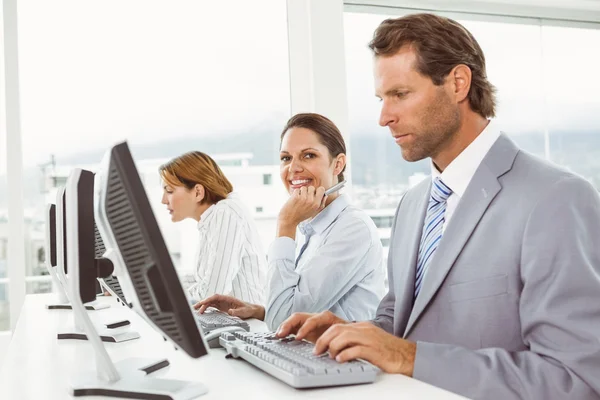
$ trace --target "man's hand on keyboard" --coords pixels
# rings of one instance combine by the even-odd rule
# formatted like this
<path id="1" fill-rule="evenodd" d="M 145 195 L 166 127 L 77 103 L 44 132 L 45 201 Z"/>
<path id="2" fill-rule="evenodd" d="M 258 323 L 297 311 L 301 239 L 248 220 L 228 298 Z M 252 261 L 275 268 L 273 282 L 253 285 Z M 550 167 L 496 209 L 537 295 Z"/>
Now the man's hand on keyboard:
<path id="1" fill-rule="evenodd" d="M 344 362 L 356 359 L 362 359 L 371 363 L 387 373 L 400 373 L 412 377 L 416 352 L 416 343 L 399 338 L 368 322 L 359 323 L 342 325 L 338 324 L 332 326 L 316 341 L 314 350 L 315 354 L 321 354 L 328 351 L 330 356 L 340 362 Z"/>
<path id="2" fill-rule="evenodd" d="M 265 310 L 263 306 L 247 303 L 230 296 L 215 294 L 195 304 L 194 307 L 199 313 L 203 313 L 209 307 L 213 307 L 232 316 L 238 317 L 242 319 L 255 318 L 260 320 L 264 320 Z"/>
<path id="3" fill-rule="evenodd" d="M 348 322 L 338 317 L 329 311 L 325 311 L 317 314 L 307 313 L 295 313 L 281 324 L 276 333 L 277 336 L 282 338 L 292 334 L 296 334 L 296 339 L 300 340 L 305 339 L 313 343 L 329 328 L 335 324 L 347 324 Z"/>

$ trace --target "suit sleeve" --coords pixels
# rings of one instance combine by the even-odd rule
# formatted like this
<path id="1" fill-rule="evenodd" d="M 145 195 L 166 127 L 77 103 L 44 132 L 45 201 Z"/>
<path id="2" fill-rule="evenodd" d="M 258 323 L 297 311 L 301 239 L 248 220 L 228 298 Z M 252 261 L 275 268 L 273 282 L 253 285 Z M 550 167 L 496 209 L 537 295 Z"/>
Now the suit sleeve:
<path id="1" fill-rule="evenodd" d="M 568 177 L 554 184 L 533 209 L 525 226 L 521 257 L 521 277 L 523 284 L 520 302 L 521 335 L 528 350 L 511 352 L 498 348 L 471 350 L 452 345 L 418 342 L 413 376 L 417 379 L 471 398 L 520 399 L 600 399 L 600 200 L 597 192 L 590 184 L 577 177 Z"/>

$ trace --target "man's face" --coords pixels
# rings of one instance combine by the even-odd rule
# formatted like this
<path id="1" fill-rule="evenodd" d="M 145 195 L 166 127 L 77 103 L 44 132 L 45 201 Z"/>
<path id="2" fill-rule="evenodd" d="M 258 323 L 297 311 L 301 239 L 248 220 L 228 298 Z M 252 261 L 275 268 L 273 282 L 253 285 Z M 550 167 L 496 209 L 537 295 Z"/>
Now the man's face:
<path id="1" fill-rule="evenodd" d="M 416 54 L 410 46 L 404 46 L 399 52 L 392 56 L 375 56 L 374 75 L 376 96 L 381 99 L 382 103 L 381 113 L 379 122 L 381 126 L 388 126 L 396 142 L 401 148 L 403 158 L 408 161 L 416 161 L 429 157 L 434 158 L 448 146 L 460 126 L 460 114 L 458 104 L 454 102 L 451 96 L 453 87 L 449 79 L 440 86 L 435 86 L 431 79 L 420 74 L 416 69 Z"/>

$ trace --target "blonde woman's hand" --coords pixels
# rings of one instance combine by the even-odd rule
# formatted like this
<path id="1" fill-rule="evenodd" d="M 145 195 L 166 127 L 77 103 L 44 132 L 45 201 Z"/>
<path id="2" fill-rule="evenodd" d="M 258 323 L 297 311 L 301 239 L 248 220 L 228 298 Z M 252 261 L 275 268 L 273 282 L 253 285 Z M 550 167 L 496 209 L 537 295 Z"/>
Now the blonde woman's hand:
<path id="1" fill-rule="evenodd" d="M 232 316 L 238 317 L 242 319 L 255 318 L 260 320 L 264 320 L 265 310 L 263 306 L 247 303 L 231 296 L 215 294 L 195 304 L 194 307 L 201 314 L 205 312 L 208 307 L 213 307 Z"/>

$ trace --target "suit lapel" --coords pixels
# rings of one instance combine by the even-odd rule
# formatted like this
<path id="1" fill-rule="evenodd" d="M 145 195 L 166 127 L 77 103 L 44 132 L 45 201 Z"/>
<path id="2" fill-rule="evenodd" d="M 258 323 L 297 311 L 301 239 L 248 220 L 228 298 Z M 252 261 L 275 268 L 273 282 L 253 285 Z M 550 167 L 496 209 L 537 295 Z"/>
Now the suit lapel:
<path id="1" fill-rule="evenodd" d="M 397 242 L 399 246 L 393 246 L 393 260 L 404 260 L 408 262 L 395 262 L 406 267 L 394 269 L 394 281 L 397 282 L 395 289 L 396 296 L 395 323 L 394 331 L 397 335 L 401 335 L 408 321 L 412 306 L 414 294 L 415 270 L 419 245 L 431 187 L 431 180 L 428 179 L 407 196 L 401 204 L 402 210 L 397 219 L 394 235 L 407 235 Z"/>
<path id="2" fill-rule="evenodd" d="M 445 230 L 441 241 L 426 272 L 420 293 L 415 302 L 404 333 L 404 338 L 408 335 L 413 326 L 437 292 L 460 253 L 465 246 L 477 225 L 493 200 L 502 188 L 497 178 L 510 170 L 519 149 L 505 135 L 501 135 L 484 159 L 470 182 L 453 215 Z"/>

